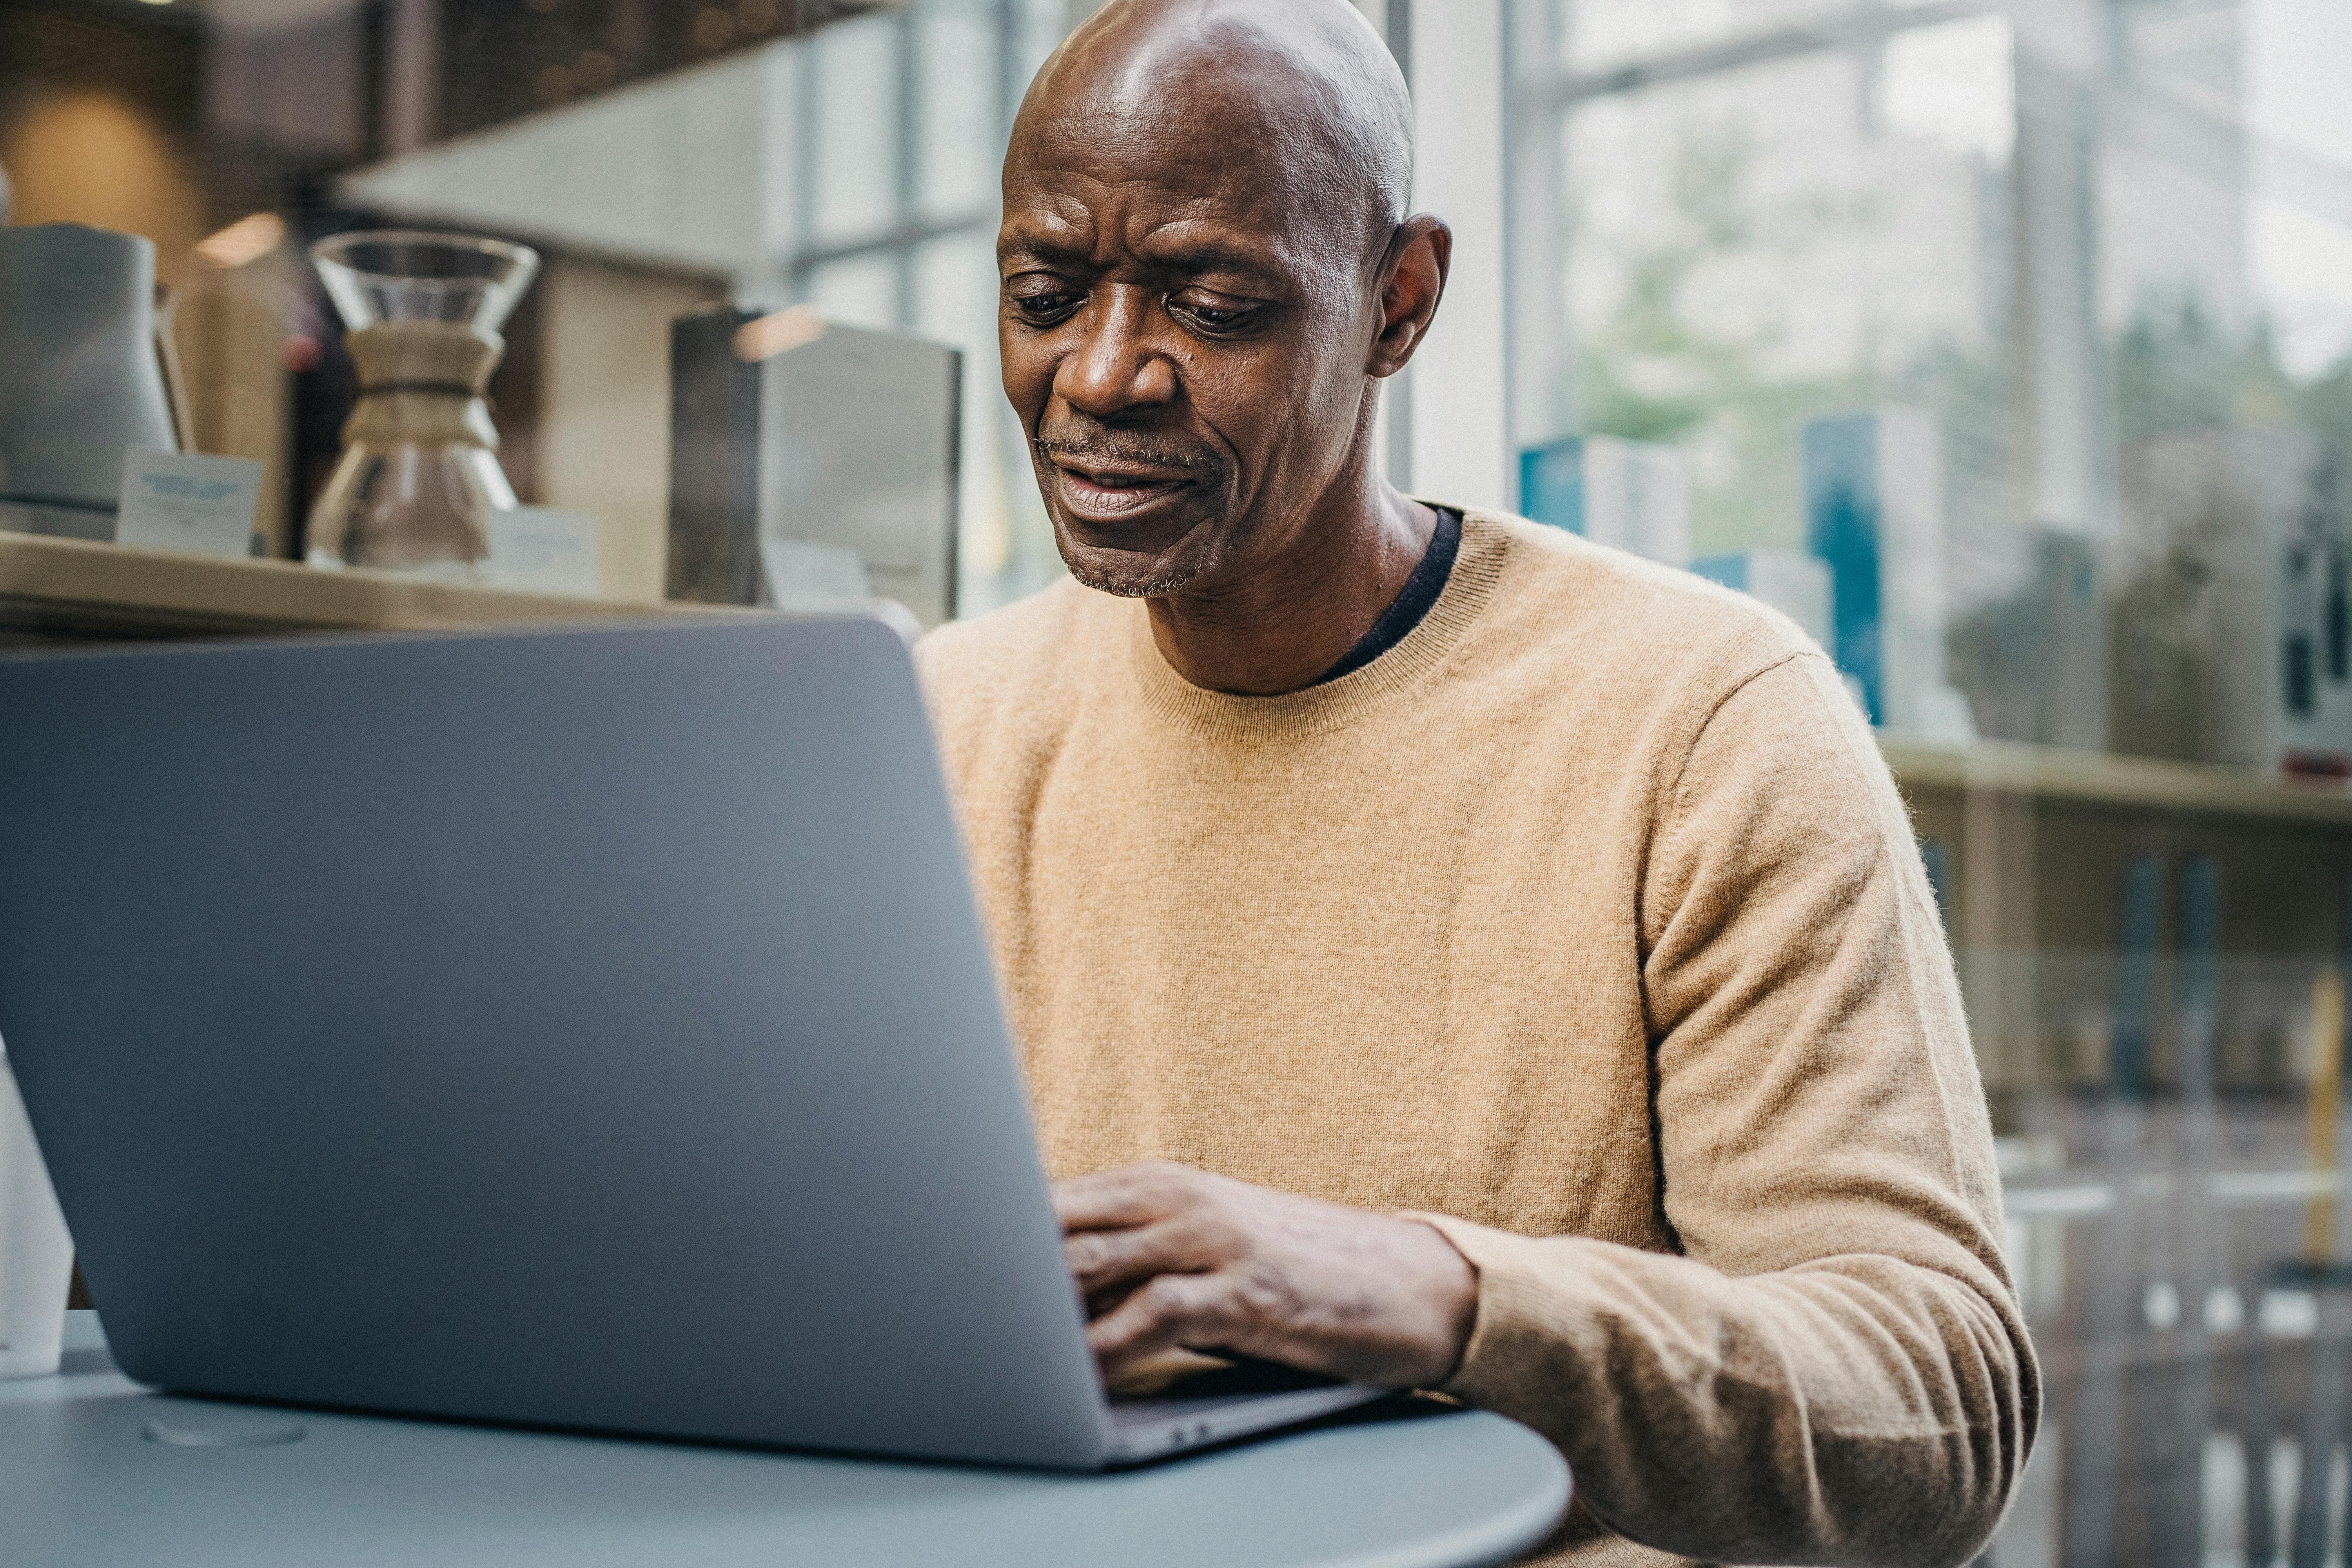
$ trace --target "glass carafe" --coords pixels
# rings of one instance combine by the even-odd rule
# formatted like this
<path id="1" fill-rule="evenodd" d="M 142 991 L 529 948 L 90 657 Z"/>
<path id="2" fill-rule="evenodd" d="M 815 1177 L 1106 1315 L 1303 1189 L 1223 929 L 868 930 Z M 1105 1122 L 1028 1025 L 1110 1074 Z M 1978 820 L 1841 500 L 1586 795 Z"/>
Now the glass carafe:
<path id="1" fill-rule="evenodd" d="M 495 454 L 499 440 L 482 395 L 505 347 L 499 331 L 536 273 L 539 257 L 526 247 L 465 236 L 409 231 L 362 231 L 332 237 L 311 247 L 311 259 L 347 328 L 346 343 L 359 372 L 361 396 L 343 431 L 344 455 L 309 516 L 306 553 L 310 565 L 369 567 L 465 578 L 477 574 L 487 554 L 489 516 L 517 504 Z"/>

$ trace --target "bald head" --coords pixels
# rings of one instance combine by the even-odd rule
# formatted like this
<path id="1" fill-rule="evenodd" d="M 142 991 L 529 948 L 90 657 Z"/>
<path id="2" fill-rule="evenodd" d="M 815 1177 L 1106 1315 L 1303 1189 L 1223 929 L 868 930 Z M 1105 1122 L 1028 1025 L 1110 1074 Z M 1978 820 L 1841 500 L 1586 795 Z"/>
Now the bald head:
<path id="1" fill-rule="evenodd" d="M 1412 107 L 1403 77 L 1382 40 L 1347 0 L 1112 0 L 1074 32 L 1047 60 L 1030 87 L 1014 124 L 1006 177 L 1038 143 L 1104 136 L 1117 127 L 1149 127 L 1169 139 L 1213 149 L 1218 159 L 1262 162 L 1302 217 L 1328 226 L 1350 242 L 1368 239 L 1381 248 L 1408 213 L 1412 174 Z"/>

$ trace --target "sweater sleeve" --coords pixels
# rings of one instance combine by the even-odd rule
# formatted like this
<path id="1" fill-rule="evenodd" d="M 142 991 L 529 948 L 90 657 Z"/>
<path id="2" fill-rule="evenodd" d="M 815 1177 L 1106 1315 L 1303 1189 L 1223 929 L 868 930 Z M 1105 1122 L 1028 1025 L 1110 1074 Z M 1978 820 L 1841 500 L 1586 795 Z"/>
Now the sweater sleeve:
<path id="1" fill-rule="evenodd" d="M 1941 1565 L 1967 1562 L 1991 1532 L 2021 1469 L 2038 1422 L 2038 1373 L 1999 1243 L 2002 1225 L 1989 1119 L 1945 940 L 1904 808 L 1868 730 L 1823 658 L 1806 652 L 1751 677 L 1708 717 L 1656 822 L 1642 888 L 1643 967 L 1663 1206 L 1683 1257 L 1583 1238 L 1527 1237 L 1429 1215 L 1479 1271 L 1476 1326 L 1447 1393 L 1534 1426 L 1562 1447 L 1587 1508 L 1633 1541 L 1685 1555 L 1734 1563 Z"/>

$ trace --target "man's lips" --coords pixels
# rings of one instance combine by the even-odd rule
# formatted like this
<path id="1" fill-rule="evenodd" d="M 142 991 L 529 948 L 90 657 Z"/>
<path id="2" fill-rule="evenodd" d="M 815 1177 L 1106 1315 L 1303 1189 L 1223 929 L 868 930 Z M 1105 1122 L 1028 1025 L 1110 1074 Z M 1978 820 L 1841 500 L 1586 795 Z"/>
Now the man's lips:
<path id="1" fill-rule="evenodd" d="M 1060 496 L 1068 510 L 1089 521 L 1113 521 L 1124 519 L 1164 500 L 1194 482 L 1188 472 L 1111 463 L 1080 462 L 1057 454 L 1050 459 L 1057 472 Z"/>

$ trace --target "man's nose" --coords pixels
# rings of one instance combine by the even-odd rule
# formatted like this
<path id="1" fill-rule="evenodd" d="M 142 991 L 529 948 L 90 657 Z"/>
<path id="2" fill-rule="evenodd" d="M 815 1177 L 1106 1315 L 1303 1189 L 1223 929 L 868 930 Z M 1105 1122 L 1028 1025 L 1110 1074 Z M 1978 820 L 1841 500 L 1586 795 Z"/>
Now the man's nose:
<path id="1" fill-rule="evenodd" d="M 1147 290 L 1130 286 L 1103 286 L 1083 317 L 1083 338 L 1057 366 L 1054 384 L 1055 395 L 1077 412 L 1106 420 L 1131 408 L 1166 404 L 1175 397 L 1177 382 L 1174 365 L 1155 341 L 1156 300 Z"/>

